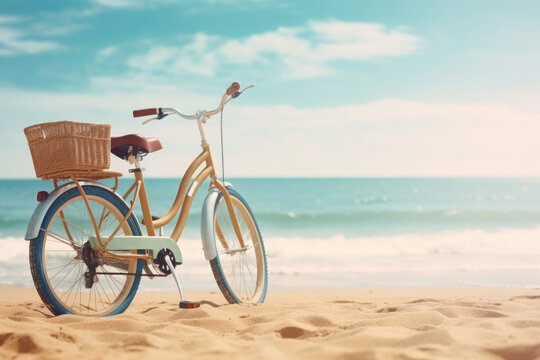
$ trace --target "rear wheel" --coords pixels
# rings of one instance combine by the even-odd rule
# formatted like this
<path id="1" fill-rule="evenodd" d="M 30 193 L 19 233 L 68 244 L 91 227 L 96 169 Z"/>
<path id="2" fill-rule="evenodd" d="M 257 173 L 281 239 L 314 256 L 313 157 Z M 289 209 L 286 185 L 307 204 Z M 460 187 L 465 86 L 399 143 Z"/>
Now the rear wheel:
<path id="1" fill-rule="evenodd" d="M 140 273 L 142 269 L 142 260 L 133 259 L 127 260 L 117 260 L 110 258 L 99 258 L 89 245 L 88 238 L 95 235 L 89 213 L 78 188 L 74 187 L 61 195 L 52 203 L 43 220 L 38 237 L 30 242 L 30 265 L 35 286 L 44 303 L 54 315 L 69 314 L 92 316 L 106 316 L 121 313 L 129 306 L 138 288 L 140 276 L 126 274 Z M 112 192 L 98 186 L 86 185 L 83 188 L 99 226 L 101 236 L 105 239 L 115 230 L 129 210 L 126 204 Z M 118 235 L 141 235 L 140 227 L 132 214 L 119 230 Z"/>
<path id="2" fill-rule="evenodd" d="M 212 271 L 220 289 L 229 303 L 252 303 L 257 302 L 261 303 L 265 300 L 268 280 L 266 256 L 262 238 L 254 217 L 249 207 L 243 198 L 232 189 L 228 189 L 243 238 L 246 247 L 242 248 L 236 236 L 225 199 L 220 193 L 214 207 L 213 233 L 217 252 L 217 256 L 210 261 Z"/>

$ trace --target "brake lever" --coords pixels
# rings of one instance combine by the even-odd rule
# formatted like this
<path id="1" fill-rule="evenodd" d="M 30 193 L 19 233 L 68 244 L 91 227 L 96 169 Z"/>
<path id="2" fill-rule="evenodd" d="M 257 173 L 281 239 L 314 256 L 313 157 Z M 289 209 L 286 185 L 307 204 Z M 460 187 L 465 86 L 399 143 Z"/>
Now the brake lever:
<path id="1" fill-rule="evenodd" d="M 159 108 L 157 117 L 153 118 L 147 120 L 142 123 L 144 125 L 152 121 L 156 120 L 160 120 L 169 115 L 171 114 L 167 114 L 163 113 L 162 108 Z"/>
<path id="2" fill-rule="evenodd" d="M 159 120 L 159 118 L 155 117 L 156 118 L 151 118 L 147 120 L 143 121 L 142 125 L 144 125 L 150 122 L 155 120 Z"/>
<path id="3" fill-rule="evenodd" d="M 255 87 L 255 85 L 252 85 L 245 87 L 243 90 L 239 91 L 236 92 L 231 95 L 232 98 L 236 98 L 242 94 L 242 93 L 248 89 Z"/>
<path id="4" fill-rule="evenodd" d="M 231 100 L 238 97 L 245 91 L 248 89 L 256 87 L 254 86 L 256 85 L 252 85 L 245 87 L 243 90 L 239 91 L 236 92 L 232 94 L 230 98 L 226 100 L 224 104 L 226 104 Z"/>

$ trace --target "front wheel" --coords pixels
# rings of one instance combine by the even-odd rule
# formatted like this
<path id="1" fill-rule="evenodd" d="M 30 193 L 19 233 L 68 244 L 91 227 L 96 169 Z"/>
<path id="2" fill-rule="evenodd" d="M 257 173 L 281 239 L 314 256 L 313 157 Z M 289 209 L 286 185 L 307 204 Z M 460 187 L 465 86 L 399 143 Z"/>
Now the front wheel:
<path id="1" fill-rule="evenodd" d="M 268 280 L 266 256 L 262 238 L 253 214 L 244 199 L 232 189 L 228 189 L 234 210 L 239 223 L 245 246 L 242 248 L 236 236 L 226 202 L 222 194 L 218 195 L 214 207 L 214 213 L 212 225 L 217 255 L 210 263 L 214 276 L 221 291 L 229 303 L 261 303 L 265 300 Z"/>

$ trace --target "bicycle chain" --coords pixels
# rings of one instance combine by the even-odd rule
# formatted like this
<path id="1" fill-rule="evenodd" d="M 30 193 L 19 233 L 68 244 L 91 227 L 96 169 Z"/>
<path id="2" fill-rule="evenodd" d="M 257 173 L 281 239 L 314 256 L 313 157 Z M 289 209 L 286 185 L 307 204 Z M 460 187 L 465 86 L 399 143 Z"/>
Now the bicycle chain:
<path id="1" fill-rule="evenodd" d="M 94 274 L 99 275 L 124 275 L 143 276 L 163 277 L 165 277 L 168 275 L 166 274 L 156 274 L 136 273 L 129 273 L 111 272 L 97 272 Z"/>

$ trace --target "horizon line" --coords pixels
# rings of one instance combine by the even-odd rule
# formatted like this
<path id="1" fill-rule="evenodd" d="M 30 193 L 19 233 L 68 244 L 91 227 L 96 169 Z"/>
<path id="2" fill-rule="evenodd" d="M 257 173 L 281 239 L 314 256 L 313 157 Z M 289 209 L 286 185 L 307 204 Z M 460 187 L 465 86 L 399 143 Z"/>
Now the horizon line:
<path id="1" fill-rule="evenodd" d="M 460 175 L 409 175 L 405 176 L 389 175 L 383 175 L 377 176 L 373 175 L 357 176 L 307 176 L 231 176 L 225 177 L 225 180 L 230 179 L 540 179 L 540 175 Z M 11 180 L 35 180 L 50 181 L 34 177 L 0 177 L 0 181 Z M 148 176 L 144 179 L 170 179 L 181 180 L 183 176 Z M 132 179 L 130 176 L 123 176 L 118 179 Z M 102 179 L 106 181 L 110 179 Z"/>

